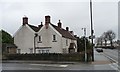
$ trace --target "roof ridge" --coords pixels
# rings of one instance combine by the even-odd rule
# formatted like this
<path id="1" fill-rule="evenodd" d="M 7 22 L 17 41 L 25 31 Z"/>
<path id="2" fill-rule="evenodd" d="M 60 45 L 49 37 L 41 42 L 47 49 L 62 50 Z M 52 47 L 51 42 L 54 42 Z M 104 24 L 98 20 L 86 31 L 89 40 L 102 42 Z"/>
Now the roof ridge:
<path id="1" fill-rule="evenodd" d="M 33 26 L 38 28 L 39 27 L 29 24 L 27 25 Z"/>
<path id="2" fill-rule="evenodd" d="M 73 39 L 77 39 L 73 36 L 75 35 L 73 35 L 68 31 L 63 28 L 59 28 L 59 27 L 53 24 L 51 24 L 62 36 L 68 38 Z"/>
<path id="3" fill-rule="evenodd" d="M 43 26 L 37 26 L 39 27 L 29 24 L 27 25 L 36 32 L 38 32 L 41 28 Z"/>

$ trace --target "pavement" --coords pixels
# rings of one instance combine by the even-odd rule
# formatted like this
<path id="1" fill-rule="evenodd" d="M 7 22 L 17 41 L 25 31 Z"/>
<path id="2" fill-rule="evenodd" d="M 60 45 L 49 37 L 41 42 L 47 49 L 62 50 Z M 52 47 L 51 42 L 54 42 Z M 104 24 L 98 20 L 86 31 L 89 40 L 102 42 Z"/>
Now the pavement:
<path id="1" fill-rule="evenodd" d="M 99 53 L 98 52 L 94 50 L 94 55 L 95 53 L 94 58 L 94 62 L 90 63 L 93 64 L 98 64 L 96 65 L 105 64 L 110 64 L 111 62 L 104 54 L 103 52 Z"/>

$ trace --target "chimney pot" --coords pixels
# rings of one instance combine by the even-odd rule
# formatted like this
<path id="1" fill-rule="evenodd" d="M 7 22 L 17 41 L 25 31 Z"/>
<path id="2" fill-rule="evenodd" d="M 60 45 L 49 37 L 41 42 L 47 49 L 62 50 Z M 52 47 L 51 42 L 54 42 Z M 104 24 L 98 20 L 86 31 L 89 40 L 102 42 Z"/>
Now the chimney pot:
<path id="1" fill-rule="evenodd" d="M 73 31 L 70 31 L 71 34 L 74 35 Z"/>
<path id="2" fill-rule="evenodd" d="M 62 28 L 62 24 L 59 19 L 58 26 L 60 28 Z"/>
<path id="3" fill-rule="evenodd" d="M 41 26 L 43 26 L 43 23 L 41 21 Z"/>
<path id="4" fill-rule="evenodd" d="M 38 27 L 42 27 L 43 25 L 41 21 L 41 25 L 38 25 Z"/>
<path id="5" fill-rule="evenodd" d="M 74 35 L 75 38 L 77 38 L 77 35 Z"/>
<path id="6" fill-rule="evenodd" d="M 66 30 L 69 31 L 69 27 L 66 27 Z"/>

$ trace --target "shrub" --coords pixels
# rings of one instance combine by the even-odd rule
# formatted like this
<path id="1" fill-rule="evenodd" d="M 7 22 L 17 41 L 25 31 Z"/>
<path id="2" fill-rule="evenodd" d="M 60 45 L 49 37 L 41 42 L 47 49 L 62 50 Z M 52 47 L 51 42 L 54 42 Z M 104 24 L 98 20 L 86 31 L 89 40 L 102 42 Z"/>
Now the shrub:
<path id="1" fill-rule="evenodd" d="M 67 54 L 53 53 L 45 53 L 41 54 L 7 54 L 6 56 L 7 60 L 44 60 L 57 61 L 80 61 L 80 62 L 84 61 L 84 54 L 82 53 L 83 54 L 78 53 L 74 53 L 70 54 L 71 53 Z M 88 62 L 91 61 L 90 54 L 86 54 L 89 56 L 87 58 L 89 59 L 87 60 Z"/>

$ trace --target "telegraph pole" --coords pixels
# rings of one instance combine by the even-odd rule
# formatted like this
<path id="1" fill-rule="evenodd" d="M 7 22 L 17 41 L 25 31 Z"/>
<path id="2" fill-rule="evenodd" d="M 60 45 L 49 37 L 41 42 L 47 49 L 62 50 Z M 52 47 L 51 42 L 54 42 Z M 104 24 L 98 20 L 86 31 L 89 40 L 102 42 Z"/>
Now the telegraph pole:
<path id="1" fill-rule="evenodd" d="M 92 61 L 94 61 L 94 54 L 93 41 L 93 34 L 94 32 L 93 27 L 93 23 L 92 10 L 92 0 L 90 0 L 90 11 L 91 23 L 91 36 L 92 48 Z"/>

